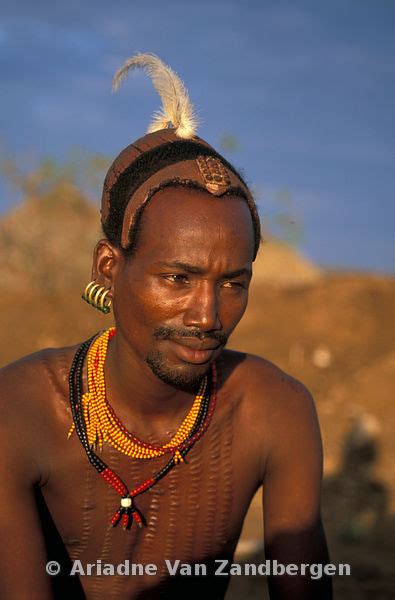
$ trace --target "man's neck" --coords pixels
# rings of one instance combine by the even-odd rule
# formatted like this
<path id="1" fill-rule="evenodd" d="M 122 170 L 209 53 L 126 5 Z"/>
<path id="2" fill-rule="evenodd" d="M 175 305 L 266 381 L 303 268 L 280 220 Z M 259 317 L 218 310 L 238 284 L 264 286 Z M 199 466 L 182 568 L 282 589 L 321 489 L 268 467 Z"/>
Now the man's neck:
<path id="1" fill-rule="evenodd" d="M 171 426 L 190 407 L 196 394 L 180 390 L 160 380 L 151 370 L 146 362 L 139 360 L 119 334 L 110 339 L 105 365 L 105 376 L 107 399 L 120 418 L 124 415 L 132 418 L 149 420 L 158 424 L 162 422 Z"/>

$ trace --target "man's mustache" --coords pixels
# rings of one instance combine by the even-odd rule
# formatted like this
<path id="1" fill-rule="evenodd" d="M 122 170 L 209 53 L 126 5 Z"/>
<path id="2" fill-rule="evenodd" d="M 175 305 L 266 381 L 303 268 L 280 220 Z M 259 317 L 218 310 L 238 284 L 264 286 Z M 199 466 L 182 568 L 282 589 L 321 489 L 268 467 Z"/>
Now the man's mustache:
<path id="1" fill-rule="evenodd" d="M 197 338 L 201 340 L 208 339 L 213 339 L 217 341 L 220 345 L 226 345 L 228 338 L 226 334 L 222 332 L 218 332 L 214 331 L 207 334 L 196 329 L 185 329 L 162 326 L 155 329 L 153 334 L 156 339 L 166 340 L 170 339 L 174 337 L 190 337 Z"/>

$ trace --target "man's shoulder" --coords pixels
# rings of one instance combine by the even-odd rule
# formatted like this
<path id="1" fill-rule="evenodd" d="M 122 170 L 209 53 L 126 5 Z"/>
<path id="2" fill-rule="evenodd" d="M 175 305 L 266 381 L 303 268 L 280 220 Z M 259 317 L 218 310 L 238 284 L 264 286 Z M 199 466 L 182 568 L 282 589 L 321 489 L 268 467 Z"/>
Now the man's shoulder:
<path id="1" fill-rule="evenodd" d="M 34 353 L 7 365 L 0 370 L 0 409 L 2 417 L 0 421 L 0 453 L 13 463 L 14 472 L 18 472 L 20 477 L 31 483 L 47 481 L 54 449 L 56 445 L 59 430 L 66 431 L 70 421 L 68 397 L 68 372 L 73 356 L 73 347 L 47 348 Z"/>
<path id="2" fill-rule="evenodd" d="M 54 394 L 62 397 L 67 394 L 68 372 L 77 346 L 69 346 L 58 348 L 45 348 L 23 357 L 5 366 L 0 369 L 0 401 L 2 405 L 9 404 L 11 399 L 18 405 L 29 403 L 50 397 Z"/>
<path id="3" fill-rule="evenodd" d="M 244 440 L 248 441 L 262 458 L 262 479 L 266 471 L 267 461 L 270 455 L 275 462 L 278 456 L 286 456 L 285 462 L 291 463 L 289 456 L 299 457 L 306 446 L 312 447 L 319 458 L 321 450 L 319 428 L 314 400 L 308 389 L 301 382 L 267 359 L 258 356 L 228 351 L 224 356 L 224 365 L 227 365 L 228 378 L 225 384 L 229 395 L 238 397 L 238 426 Z"/>
<path id="4" fill-rule="evenodd" d="M 227 381 L 226 386 L 240 391 L 244 401 L 250 409 L 267 415 L 272 412 L 277 416 L 282 414 L 286 418 L 304 411 L 314 410 L 314 402 L 310 392 L 303 383 L 266 358 L 251 354 L 229 350 L 225 350 L 223 356 L 223 362 Z"/>
<path id="5" fill-rule="evenodd" d="M 303 383 L 266 358 L 252 354 L 245 353 L 232 350 L 225 350 L 222 359 L 225 370 L 226 376 L 232 378 L 234 382 L 238 382 L 243 389 L 254 388 L 258 387 L 261 392 L 273 392 L 292 396 L 302 394 L 308 392 Z"/>

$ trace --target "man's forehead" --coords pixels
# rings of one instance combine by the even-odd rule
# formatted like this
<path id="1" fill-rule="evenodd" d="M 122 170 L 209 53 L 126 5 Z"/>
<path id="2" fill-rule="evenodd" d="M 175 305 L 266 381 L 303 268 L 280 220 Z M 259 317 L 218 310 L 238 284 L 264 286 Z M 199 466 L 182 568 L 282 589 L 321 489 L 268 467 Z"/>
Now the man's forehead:
<path id="1" fill-rule="evenodd" d="M 171 190 L 167 190 L 162 196 L 153 199 L 144 211 L 140 227 L 135 260 L 141 259 L 143 264 L 154 269 L 161 263 L 181 269 L 188 265 L 189 271 L 204 272 L 214 269 L 218 272 L 225 273 L 243 269 L 250 269 L 253 258 L 254 244 L 253 226 L 248 208 L 243 200 L 238 198 L 215 199 L 211 196 L 200 198 L 198 194 L 185 196 L 172 194 Z"/>
<path id="2" fill-rule="evenodd" d="M 176 218 L 185 216 L 188 220 L 193 221 L 195 216 L 204 217 L 208 220 L 216 219 L 217 223 L 225 222 L 232 219 L 236 214 L 238 216 L 244 213 L 249 221 L 251 221 L 250 212 L 244 198 L 235 194 L 219 197 L 213 196 L 206 191 L 195 187 L 196 186 L 179 185 L 175 186 L 169 186 L 162 189 L 155 193 L 144 211 L 153 221 L 159 214 L 166 220 L 166 224 L 170 224 L 174 223 Z"/>
<path id="3" fill-rule="evenodd" d="M 156 194 L 144 210 L 139 230 L 139 244 L 155 247 L 159 246 L 169 252 L 174 248 L 177 253 L 185 246 L 189 252 L 196 246 L 202 251 L 214 247 L 218 249 L 236 244 L 240 245 L 240 238 L 248 248 L 254 246 L 254 234 L 252 220 L 248 207 L 242 198 L 235 197 L 217 198 L 199 190 L 178 187 L 176 188 L 167 188 Z"/>

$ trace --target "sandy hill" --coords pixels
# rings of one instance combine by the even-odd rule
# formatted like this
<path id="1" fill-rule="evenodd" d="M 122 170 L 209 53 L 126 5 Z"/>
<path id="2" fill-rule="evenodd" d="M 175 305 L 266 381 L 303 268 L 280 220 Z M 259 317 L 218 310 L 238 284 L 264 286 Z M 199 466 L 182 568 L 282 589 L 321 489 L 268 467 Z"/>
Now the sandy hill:
<path id="1" fill-rule="evenodd" d="M 321 277 L 323 273 L 314 263 L 302 255 L 294 248 L 273 238 L 269 238 L 263 241 L 261 247 L 254 265 L 253 290 L 261 283 L 269 283 L 276 287 L 299 287 L 306 284 L 317 282 Z"/>

